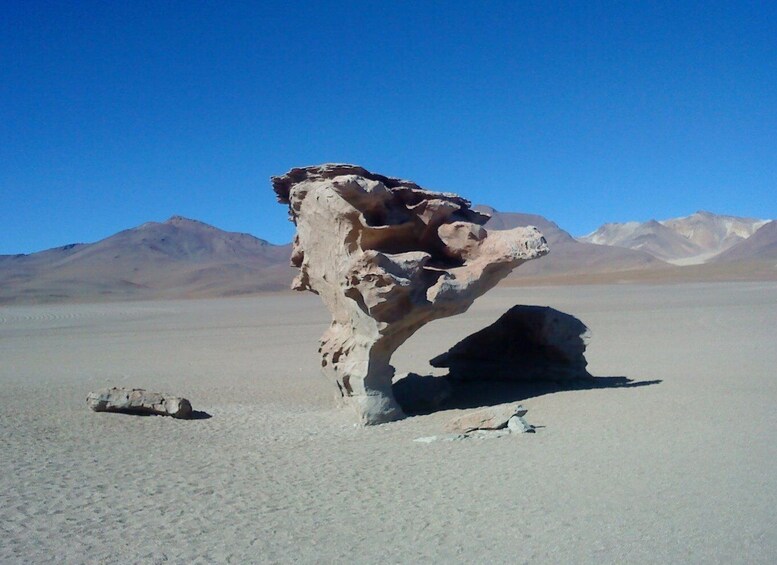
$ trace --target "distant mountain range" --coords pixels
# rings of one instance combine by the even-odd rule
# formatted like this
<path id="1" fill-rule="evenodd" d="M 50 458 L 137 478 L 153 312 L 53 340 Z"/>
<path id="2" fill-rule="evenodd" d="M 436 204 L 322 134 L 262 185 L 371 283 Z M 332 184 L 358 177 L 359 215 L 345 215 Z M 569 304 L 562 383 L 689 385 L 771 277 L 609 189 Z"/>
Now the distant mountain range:
<path id="1" fill-rule="evenodd" d="M 713 258 L 713 262 L 719 263 L 728 262 L 755 261 L 777 261 L 777 221 L 770 221 L 758 229 L 753 235 L 731 247 Z"/>
<path id="2" fill-rule="evenodd" d="M 485 224 L 485 228 L 500 230 L 529 225 L 537 226 L 548 241 L 551 251 L 547 256 L 524 264 L 513 272 L 512 278 L 541 277 L 590 273 L 605 273 L 668 266 L 665 262 L 646 252 L 619 247 L 598 245 L 579 241 L 552 221 L 538 215 L 500 212 L 488 206 L 476 206 L 477 210 L 491 215 L 491 219 Z"/>
<path id="3" fill-rule="evenodd" d="M 173 297 L 225 296 L 287 289 L 293 273 L 288 264 L 292 245 L 277 246 L 247 234 L 226 232 L 198 221 L 176 216 L 162 223 L 150 222 L 118 233 L 95 243 L 69 245 L 27 255 L 0 255 L 0 303 L 78 300 L 116 300 Z"/>
<path id="4" fill-rule="evenodd" d="M 91 244 L 74 244 L 26 255 L 0 255 L 0 304 L 42 302 L 135 300 L 140 299 L 231 296 L 288 289 L 295 272 L 289 265 L 291 245 L 274 245 L 248 234 L 227 232 L 198 221 L 175 216 L 164 222 L 148 222 Z M 551 253 L 545 257 L 525 263 L 508 278 L 506 284 L 538 284 L 544 282 L 567 282 L 653 280 L 669 275 L 680 280 L 736 280 L 756 276 L 777 277 L 777 222 L 722 216 L 701 212 L 688 217 L 658 222 L 607 224 L 589 236 L 576 239 L 550 220 L 538 215 L 500 212 L 480 205 L 479 210 L 492 215 L 485 228 L 495 230 L 535 224 L 543 233 L 551 246 Z M 668 261 L 679 263 L 709 263 L 707 270 L 669 265 Z"/>
<path id="5" fill-rule="evenodd" d="M 602 226 L 594 232 L 578 239 L 583 242 L 601 245 L 614 246 L 645 252 L 665 261 L 678 265 L 700 264 L 710 262 L 725 252 L 736 248 L 769 222 L 765 220 L 718 215 L 703 211 L 699 211 L 690 216 L 660 221 L 652 220 L 645 222 L 609 223 Z M 735 251 L 727 256 L 734 257 L 743 255 Z"/>

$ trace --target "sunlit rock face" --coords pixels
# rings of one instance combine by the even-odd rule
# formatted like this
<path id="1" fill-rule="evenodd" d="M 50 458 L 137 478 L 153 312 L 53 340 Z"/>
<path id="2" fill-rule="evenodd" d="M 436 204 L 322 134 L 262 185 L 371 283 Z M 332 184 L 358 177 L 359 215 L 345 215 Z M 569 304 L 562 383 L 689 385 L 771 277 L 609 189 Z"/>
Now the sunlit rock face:
<path id="1" fill-rule="evenodd" d="M 294 169 L 271 180 L 279 201 L 289 207 L 290 218 L 297 228 L 290 262 L 300 270 L 291 287 L 319 294 L 332 315 L 332 323 L 320 340 L 322 372 L 336 383 L 341 398 L 355 409 L 362 424 L 375 424 L 402 418 L 404 414 L 393 396 L 391 354 L 428 321 L 465 312 L 477 297 L 489 290 L 521 263 L 548 254 L 548 245 L 540 232 L 532 226 L 488 233 L 482 226 L 490 216 L 471 209 L 470 202 L 454 194 L 426 191 L 414 183 L 372 173 L 361 167 L 343 164 L 327 164 Z"/>

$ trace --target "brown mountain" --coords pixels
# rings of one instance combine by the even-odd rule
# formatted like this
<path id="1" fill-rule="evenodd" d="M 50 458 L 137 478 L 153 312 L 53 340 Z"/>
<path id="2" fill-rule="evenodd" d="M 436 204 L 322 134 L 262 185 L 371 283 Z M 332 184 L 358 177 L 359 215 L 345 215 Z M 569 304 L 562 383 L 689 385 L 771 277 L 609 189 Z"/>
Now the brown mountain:
<path id="1" fill-rule="evenodd" d="M 277 246 L 247 234 L 226 232 L 201 222 L 176 216 L 162 223 L 150 222 L 118 233 L 95 243 L 69 245 L 27 255 L 0 255 L 0 303 L 81 301 L 226 296 L 288 289 L 295 272 L 289 267 L 290 245 Z M 664 264 L 648 254 L 621 248 L 580 243 L 554 223 L 538 215 L 499 212 L 491 208 L 479 207 L 493 216 L 486 225 L 488 229 L 505 229 L 525 225 L 534 225 L 541 229 L 551 246 L 551 254 L 544 258 L 526 263 L 511 276 L 518 278 L 576 275 L 586 273 L 608 273 L 641 269 Z"/>
<path id="2" fill-rule="evenodd" d="M 26 255 L 0 256 L 0 303 L 78 300 L 115 300 L 174 297 L 226 296 L 288 288 L 293 273 L 289 265 L 290 245 L 273 245 L 247 234 L 226 232 L 201 222 L 176 216 L 162 223 L 151 222 L 121 232 L 93 244 L 75 244 Z"/>
<path id="3" fill-rule="evenodd" d="M 150 222 L 90 244 L 73 244 L 27 255 L 0 255 L 0 304 L 40 302 L 133 300 L 140 299 L 227 296 L 288 289 L 295 270 L 288 266 L 292 245 L 273 245 L 248 234 L 227 232 L 201 222 L 176 216 L 164 222 Z M 774 269 L 768 260 L 777 260 L 777 222 L 769 222 L 754 234 L 715 258 L 715 264 L 686 267 L 674 267 L 643 251 L 578 241 L 552 221 L 538 215 L 501 212 L 481 205 L 478 210 L 491 214 L 486 229 L 506 229 L 533 224 L 543 232 L 551 247 L 550 255 L 523 264 L 507 280 L 519 285 L 545 281 L 572 282 L 589 280 L 637 280 L 672 277 L 682 280 L 722 280 L 774 276 Z M 760 270 L 742 269 L 741 265 L 757 264 Z M 712 271 L 699 270 L 695 267 L 710 267 Z"/>
<path id="4" fill-rule="evenodd" d="M 679 265 L 704 263 L 749 237 L 768 221 L 765 220 L 719 215 L 704 211 L 699 211 L 689 216 L 660 221 L 652 220 L 645 222 L 608 223 L 586 236 L 578 238 L 579 241 L 596 244 L 622 247 L 647 252 L 663 260 Z"/>
<path id="5" fill-rule="evenodd" d="M 763 261 L 777 261 L 777 221 L 772 221 L 759 228 L 753 235 L 746 239 L 741 241 L 713 259 L 716 262 Z"/>

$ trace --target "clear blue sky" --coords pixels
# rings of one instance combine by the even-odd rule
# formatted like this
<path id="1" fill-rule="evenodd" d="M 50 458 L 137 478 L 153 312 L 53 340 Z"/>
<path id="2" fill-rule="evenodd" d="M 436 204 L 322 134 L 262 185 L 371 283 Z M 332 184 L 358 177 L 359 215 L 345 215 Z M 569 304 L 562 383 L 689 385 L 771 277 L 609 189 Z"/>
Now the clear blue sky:
<path id="1" fill-rule="evenodd" d="M 411 179 L 429 188 L 452 191 L 502 210 L 540 213 L 578 236 L 605 222 L 681 216 L 700 210 L 768 218 L 777 218 L 777 2 L 670 2 L 378 1 L 331 2 L 69 1 L 3 0 L 0 4 L 0 253 L 30 252 L 73 242 L 94 241 L 131 226 L 179 214 L 281 243 L 290 240 L 294 229 L 271 191 L 268 177 L 298 166 L 333 161 L 357 163 L 379 173 Z"/>

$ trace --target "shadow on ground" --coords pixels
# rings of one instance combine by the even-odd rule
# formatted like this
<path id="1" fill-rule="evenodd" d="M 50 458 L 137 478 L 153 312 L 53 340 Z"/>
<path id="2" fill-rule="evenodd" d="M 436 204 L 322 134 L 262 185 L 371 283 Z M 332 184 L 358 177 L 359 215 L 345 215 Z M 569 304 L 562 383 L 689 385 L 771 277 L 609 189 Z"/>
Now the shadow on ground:
<path id="1" fill-rule="evenodd" d="M 143 410 L 121 409 L 123 410 L 115 410 L 105 411 L 102 413 L 115 414 L 120 414 L 132 416 L 149 417 L 161 417 L 168 418 L 169 416 L 150 412 Z M 188 418 L 173 418 L 171 419 L 190 420 L 204 420 L 212 418 L 212 415 L 207 412 L 198 410 L 193 410 L 191 414 Z"/>
<path id="2" fill-rule="evenodd" d="M 662 380 L 635 381 L 624 376 L 610 376 L 608 377 L 592 377 L 565 383 L 539 382 L 522 383 L 518 382 L 492 381 L 473 381 L 452 383 L 452 392 L 451 397 L 441 404 L 438 410 L 457 409 L 467 409 L 519 401 L 539 396 L 560 392 L 598 389 L 621 388 L 635 388 L 658 384 Z"/>
<path id="3" fill-rule="evenodd" d="M 505 381 L 478 379 L 460 381 L 444 377 L 422 376 L 410 374 L 406 383 L 399 381 L 394 386 L 395 396 L 407 415 L 424 415 L 452 409 L 472 409 L 520 401 L 548 394 L 561 392 L 600 389 L 619 389 L 643 387 L 661 383 L 661 380 L 635 381 L 624 376 L 586 377 L 563 382 L 543 381 Z"/>
<path id="4" fill-rule="evenodd" d="M 422 376 L 411 373 L 393 383 L 393 390 L 396 400 L 407 414 L 417 415 L 452 409 L 468 409 L 502 404 L 558 392 L 612 388 L 633 388 L 658 384 L 661 380 L 635 381 L 624 376 L 597 377 L 590 375 L 584 355 L 590 335 L 589 329 L 582 321 L 571 315 L 547 306 L 515 305 L 492 324 L 460 341 L 446 352 L 430 360 L 432 367 L 447 368 L 449 372 L 446 377 Z"/>

